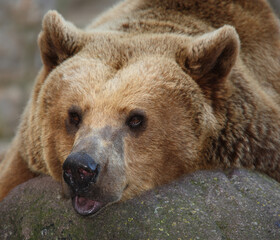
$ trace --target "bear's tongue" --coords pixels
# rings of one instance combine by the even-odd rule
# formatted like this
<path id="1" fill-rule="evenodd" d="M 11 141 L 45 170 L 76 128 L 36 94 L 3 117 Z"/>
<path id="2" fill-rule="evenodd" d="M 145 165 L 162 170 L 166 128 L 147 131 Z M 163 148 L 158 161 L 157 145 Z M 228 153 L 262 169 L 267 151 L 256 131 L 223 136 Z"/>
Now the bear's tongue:
<path id="1" fill-rule="evenodd" d="M 75 196 L 72 201 L 72 203 L 74 208 L 79 214 L 83 215 L 87 215 L 95 213 L 102 208 L 102 203 L 97 201 L 92 200 L 87 198 L 76 196 Z"/>

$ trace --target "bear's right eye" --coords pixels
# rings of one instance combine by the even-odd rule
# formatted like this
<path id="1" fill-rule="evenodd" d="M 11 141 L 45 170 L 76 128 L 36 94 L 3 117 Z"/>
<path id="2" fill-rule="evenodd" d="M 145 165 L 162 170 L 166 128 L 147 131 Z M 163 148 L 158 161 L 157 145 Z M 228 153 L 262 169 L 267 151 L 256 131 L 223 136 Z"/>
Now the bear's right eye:
<path id="1" fill-rule="evenodd" d="M 76 133 L 76 132 L 80 126 L 82 121 L 82 109 L 80 107 L 76 106 L 71 106 L 68 110 L 68 117 L 65 123 L 66 125 L 66 129 L 69 134 Z"/>

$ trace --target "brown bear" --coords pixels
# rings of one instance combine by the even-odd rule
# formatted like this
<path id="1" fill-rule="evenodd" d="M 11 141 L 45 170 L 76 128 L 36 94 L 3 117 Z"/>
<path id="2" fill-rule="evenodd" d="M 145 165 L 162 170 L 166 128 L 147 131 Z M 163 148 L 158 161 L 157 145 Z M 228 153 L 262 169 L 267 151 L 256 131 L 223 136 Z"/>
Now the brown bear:
<path id="1" fill-rule="evenodd" d="M 83 30 L 66 21 L 55 11 L 49 11 L 43 19 L 43 28 L 38 38 L 43 66 L 37 77 L 31 97 L 24 112 L 17 133 L 0 165 L 0 199 L 4 198 L 13 187 L 39 174 L 48 174 L 62 183 L 65 196 L 71 197 L 76 211 L 83 215 L 92 214 L 109 204 L 130 198 L 144 191 L 168 182 L 185 174 L 201 169 L 241 167 L 259 170 L 280 181 L 280 28 L 278 20 L 265 0 L 206 0 L 126 0 L 105 13 Z"/>

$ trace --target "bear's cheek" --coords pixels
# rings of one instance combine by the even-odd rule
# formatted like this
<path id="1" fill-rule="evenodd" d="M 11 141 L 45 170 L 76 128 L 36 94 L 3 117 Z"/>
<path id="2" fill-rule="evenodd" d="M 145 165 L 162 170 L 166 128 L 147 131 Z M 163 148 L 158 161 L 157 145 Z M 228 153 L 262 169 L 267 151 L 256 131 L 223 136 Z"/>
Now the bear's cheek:
<path id="1" fill-rule="evenodd" d="M 166 175 L 170 175 L 163 172 L 168 172 L 168 166 L 165 165 L 164 153 L 160 147 L 160 139 L 152 138 L 147 136 L 147 138 L 144 133 L 141 137 L 135 138 L 133 136 L 129 136 L 125 139 L 124 144 L 124 155 L 125 173 L 126 177 L 127 187 L 124 191 L 122 197 L 123 201 L 152 188 L 165 182 Z"/>
<path id="2" fill-rule="evenodd" d="M 49 174 L 54 178 L 59 181 L 60 181 L 62 174 L 62 165 L 67 156 L 69 155 L 73 146 L 75 136 L 67 134 L 65 127 L 64 121 L 65 117 L 60 115 L 64 112 L 62 111 L 58 112 L 49 107 L 44 115 L 41 114 L 42 117 L 39 119 L 38 128 L 41 132 L 41 141 L 43 153 L 43 156 L 46 162 L 48 174 Z"/>

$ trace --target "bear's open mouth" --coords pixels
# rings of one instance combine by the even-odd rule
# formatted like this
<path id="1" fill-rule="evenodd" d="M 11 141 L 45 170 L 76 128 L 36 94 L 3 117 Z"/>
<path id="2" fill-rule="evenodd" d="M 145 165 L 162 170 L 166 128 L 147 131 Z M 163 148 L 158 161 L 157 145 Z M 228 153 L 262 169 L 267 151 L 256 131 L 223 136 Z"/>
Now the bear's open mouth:
<path id="1" fill-rule="evenodd" d="M 72 198 L 72 204 L 77 213 L 84 216 L 93 214 L 99 211 L 104 205 L 102 202 L 100 202 L 83 197 L 77 196 L 76 196 Z"/>

